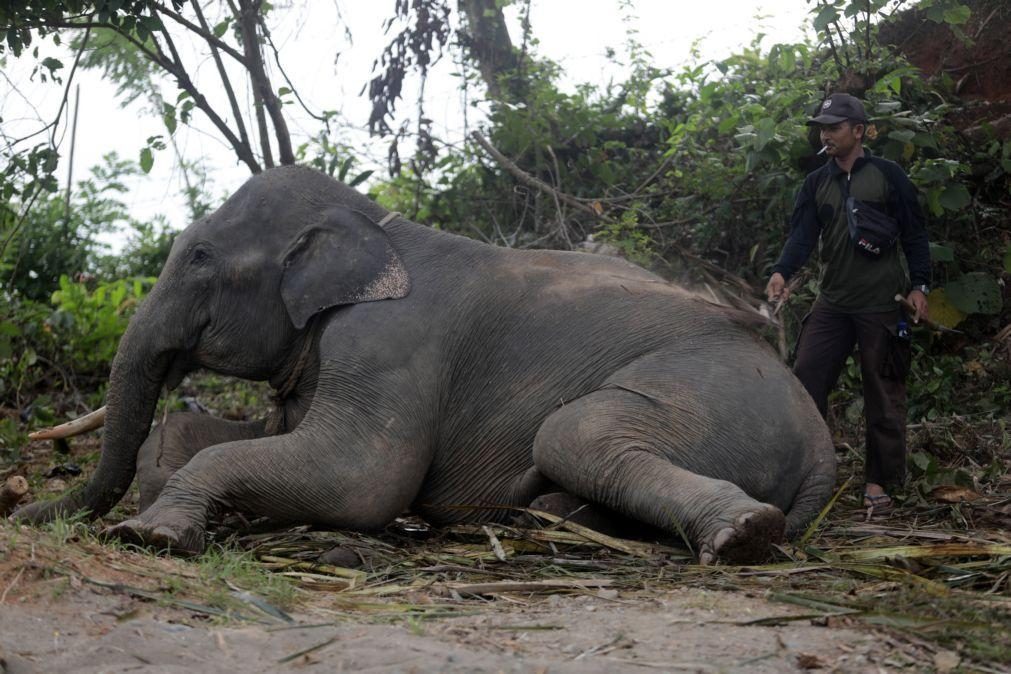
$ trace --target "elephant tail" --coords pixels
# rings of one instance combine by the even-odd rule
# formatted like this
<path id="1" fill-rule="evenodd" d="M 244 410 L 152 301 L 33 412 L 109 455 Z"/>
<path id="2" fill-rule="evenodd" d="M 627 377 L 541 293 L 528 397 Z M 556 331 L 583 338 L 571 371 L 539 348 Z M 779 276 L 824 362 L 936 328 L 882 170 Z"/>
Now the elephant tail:
<path id="1" fill-rule="evenodd" d="M 835 490 L 836 472 L 836 461 L 834 449 L 830 441 L 827 451 L 823 450 L 818 453 L 819 459 L 808 473 L 801 485 L 786 516 L 785 535 L 787 539 L 792 539 L 802 534 L 831 498 Z"/>

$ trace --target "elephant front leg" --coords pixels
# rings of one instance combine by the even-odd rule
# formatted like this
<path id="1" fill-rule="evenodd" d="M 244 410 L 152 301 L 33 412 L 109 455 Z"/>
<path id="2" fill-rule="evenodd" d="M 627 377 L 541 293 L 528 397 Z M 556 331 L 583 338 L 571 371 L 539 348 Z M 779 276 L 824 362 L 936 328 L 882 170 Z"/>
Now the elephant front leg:
<path id="1" fill-rule="evenodd" d="M 360 530 L 382 528 L 408 507 L 418 490 L 428 465 L 401 449 L 373 453 L 363 452 L 360 441 L 351 452 L 341 452 L 329 441 L 320 441 L 321 434 L 296 433 L 222 444 L 203 449 L 167 480 L 157 500 L 138 516 L 108 529 L 107 533 L 133 542 L 152 545 L 181 554 L 197 554 L 205 548 L 207 520 L 213 512 L 230 509 L 279 521 L 305 523 Z M 374 452 L 385 443 L 374 439 L 366 445 Z"/>

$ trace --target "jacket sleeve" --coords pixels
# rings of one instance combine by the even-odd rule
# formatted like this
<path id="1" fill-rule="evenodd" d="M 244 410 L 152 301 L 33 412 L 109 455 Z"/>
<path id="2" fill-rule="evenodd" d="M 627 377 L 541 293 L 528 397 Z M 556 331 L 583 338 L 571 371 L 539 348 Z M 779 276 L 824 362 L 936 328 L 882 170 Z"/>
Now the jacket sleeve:
<path id="1" fill-rule="evenodd" d="M 908 265 L 911 285 L 930 285 L 931 273 L 929 244 L 924 215 L 918 200 L 917 190 L 903 170 L 896 163 L 888 162 L 882 167 L 891 187 L 889 201 L 889 209 L 900 225 L 900 240 Z"/>
<path id="2" fill-rule="evenodd" d="M 817 178 L 821 171 L 815 171 L 807 176 L 797 197 L 790 223 L 790 232 L 786 243 L 777 262 L 772 269 L 773 273 L 779 272 L 787 281 L 804 265 L 817 244 L 820 233 L 820 226 L 817 216 L 817 207 L 815 198 Z"/>

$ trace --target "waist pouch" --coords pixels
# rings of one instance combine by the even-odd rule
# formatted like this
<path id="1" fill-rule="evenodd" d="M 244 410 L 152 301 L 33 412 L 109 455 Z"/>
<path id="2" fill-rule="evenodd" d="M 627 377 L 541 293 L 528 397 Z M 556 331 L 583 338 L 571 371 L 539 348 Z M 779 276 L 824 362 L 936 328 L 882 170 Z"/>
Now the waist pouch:
<path id="1" fill-rule="evenodd" d="M 882 255 L 894 246 L 899 234 L 899 226 L 897 221 L 890 216 L 852 197 L 847 197 L 845 205 L 847 221 L 850 237 L 857 249 L 865 255 L 873 259 L 880 259 Z"/>

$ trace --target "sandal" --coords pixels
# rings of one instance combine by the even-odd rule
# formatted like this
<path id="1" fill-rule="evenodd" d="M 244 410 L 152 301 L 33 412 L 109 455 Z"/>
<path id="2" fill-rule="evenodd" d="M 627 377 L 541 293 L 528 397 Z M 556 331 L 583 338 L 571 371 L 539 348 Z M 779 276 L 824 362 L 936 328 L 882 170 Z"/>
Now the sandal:
<path id="1" fill-rule="evenodd" d="M 884 517 L 893 513 L 895 506 L 891 498 L 887 494 L 873 495 L 865 493 L 863 505 L 867 510 L 868 518 L 879 517 Z"/>

